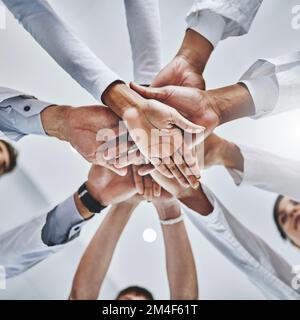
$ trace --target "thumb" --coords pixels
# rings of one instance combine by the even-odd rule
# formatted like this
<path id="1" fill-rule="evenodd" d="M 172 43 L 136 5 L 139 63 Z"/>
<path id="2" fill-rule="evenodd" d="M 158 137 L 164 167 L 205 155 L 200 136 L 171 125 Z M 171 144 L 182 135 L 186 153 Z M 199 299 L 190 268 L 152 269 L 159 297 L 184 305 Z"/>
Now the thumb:
<path id="1" fill-rule="evenodd" d="M 191 133 L 202 133 L 204 132 L 206 128 L 202 126 L 197 125 L 183 117 L 179 112 L 174 109 L 172 116 L 172 120 L 173 124 L 182 129 Z"/>
<path id="2" fill-rule="evenodd" d="M 174 91 L 171 86 L 169 86 L 158 88 L 147 87 L 141 86 L 135 83 L 131 82 L 129 87 L 141 95 L 145 98 L 149 99 L 153 99 L 161 101 L 164 101 L 168 99 Z"/>

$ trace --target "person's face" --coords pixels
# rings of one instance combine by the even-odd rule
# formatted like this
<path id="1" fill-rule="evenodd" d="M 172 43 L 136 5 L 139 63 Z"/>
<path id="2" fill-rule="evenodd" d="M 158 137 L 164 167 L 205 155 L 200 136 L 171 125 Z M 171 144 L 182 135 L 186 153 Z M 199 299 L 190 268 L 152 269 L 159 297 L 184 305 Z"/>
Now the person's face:
<path id="1" fill-rule="evenodd" d="M 149 300 L 144 297 L 145 296 L 134 294 L 136 293 L 129 293 L 122 295 L 117 299 L 120 300 Z"/>
<path id="2" fill-rule="evenodd" d="M 8 150 L 5 144 L 1 141 L 0 142 L 0 176 L 4 174 L 8 168 L 10 164 L 10 160 Z"/>
<path id="3" fill-rule="evenodd" d="M 294 244 L 300 248 L 300 203 L 293 200 L 287 197 L 284 197 L 280 202 L 278 208 L 278 221 L 288 238 L 294 242 Z"/>

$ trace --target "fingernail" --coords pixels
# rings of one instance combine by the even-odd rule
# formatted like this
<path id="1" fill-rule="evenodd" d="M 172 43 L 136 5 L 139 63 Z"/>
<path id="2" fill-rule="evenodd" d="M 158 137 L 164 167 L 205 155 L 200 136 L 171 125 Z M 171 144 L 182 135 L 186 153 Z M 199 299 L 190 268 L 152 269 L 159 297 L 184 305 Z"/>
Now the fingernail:
<path id="1" fill-rule="evenodd" d="M 200 183 L 199 182 L 198 182 L 194 184 L 193 187 L 196 191 L 199 187 L 200 185 Z"/>

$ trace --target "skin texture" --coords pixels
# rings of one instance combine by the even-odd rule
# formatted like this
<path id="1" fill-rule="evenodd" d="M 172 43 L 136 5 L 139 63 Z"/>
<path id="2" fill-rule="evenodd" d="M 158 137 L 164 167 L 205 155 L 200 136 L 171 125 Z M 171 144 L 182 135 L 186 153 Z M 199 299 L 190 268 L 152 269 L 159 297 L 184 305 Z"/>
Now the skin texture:
<path id="1" fill-rule="evenodd" d="M 7 148 L 4 143 L 0 140 L 0 176 L 4 174 L 5 174 L 5 172 L 9 166 L 10 165 L 10 161 L 9 154 Z"/>
<path id="2" fill-rule="evenodd" d="M 203 37 L 198 33 L 190 29 L 186 31 L 186 33 L 182 44 L 177 54 L 167 66 L 161 70 L 161 72 L 156 76 L 151 85 L 153 87 L 160 87 L 172 85 L 198 88 L 204 90 L 205 88 L 205 82 L 202 74 L 209 58 L 213 50 L 213 47 L 207 39 Z"/>
<path id="3" fill-rule="evenodd" d="M 124 120 L 131 136 L 137 147 L 146 159 L 150 161 L 155 168 L 164 175 L 169 177 L 173 176 L 178 179 L 178 175 L 182 176 L 181 168 L 173 163 L 175 153 L 180 150 L 184 143 L 182 130 L 203 131 L 202 127 L 195 124 L 185 118 L 175 109 L 167 105 L 153 99 L 146 99 L 142 97 L 136 92 L 122 83 L 115 83 L 108 88 L 104 94 L 103 101 L 117 114 Z M 195 158 L 191 151 L 187 149 L 183 155 L 184 167 L 190 169 L 192 174 L 197 171 Z M 168 137 L 171 141 L 167 143 L 162 139 L 158 140 L 153 138 L 149 139 L 153 133 L 157 136 Z M 189 159 L 195 160 L 190 162 Z"/>
<path id="4" fill-rule="evenodd" d="M 240 118 L 253 115 L 255 113 L 255 109 L 252 98 L 248 90 L 242 85 L 238 84 L 214 90 L 205 91 L 195 88 L 189 88 L 174 86 L 168 86 L 160 88 L 147 88 L 131 83 L 131 87 L 144 97 L 150 99 L 155 99 L 171 106 L 176 109 L 191 121 L 206 128 L 205 133 L 206 138 L 215 128 L 227 122 Z"/>
<path id="5" fill-rule="evenodd" d="M 119 239 L 134 210 L 145 197 L 135 194 L 130 198 L 117 204 L 112 205 L 104 220 L 91 241 L 82 258 L 79 265 L 74 278 L 70 295 L 71 300 L 97 299 L 110 264 Z M 162 227 L 163 231 L 166 250 L 166 260 L 171 299 L 198 299 L 197 277 L 194 259 L 187 233 L 183 222 L 174 225 Z M 162 189 L 160 198 L 154 196 L 154 187 L 151 185 L 151 192 L 147 195 L 147 199 L 152 201 L 159 215 L 160 219 L 166 220 L 176 218 L 181 214 L 180 207 L 175 198 L 166 191 Z M 129 293 L 121 296 L 118 300 L 146 300 L 141 296 L 133 293 Z M 151 177 L 145 177 L 149 184 L 154 183 Z"/>
<path id="6" fill-rule="evenodd" d="M 94 105 L 74 108 L 69 106 L 51 106 L 42 111 L 41 118 L 44 130 L 48 135 L 70 143 L 72 147 L 88 161 L 93 164 L 96 164 L 104 166 L 112 170 L 120 175 L 125 175 L 127 171 L 126 168 L 121 168 L 117 169 L 115 166 L 108 164 L 104 158 L 102 153 L 98 152 L 99 148 L 105 142 L 99 139 L 99 130 L 108 128 L 114 130 L 118 133 L 120 119 L 109 109 L 103 106 Z"/>
<path id="7" fill-rule="evenodd" d="M 299 248 L 300 248 L 300 203 L 292 199 L 287 197 L 283 197 L 278 206 L 278 220 L 283 230 L 289 239 Z"/>

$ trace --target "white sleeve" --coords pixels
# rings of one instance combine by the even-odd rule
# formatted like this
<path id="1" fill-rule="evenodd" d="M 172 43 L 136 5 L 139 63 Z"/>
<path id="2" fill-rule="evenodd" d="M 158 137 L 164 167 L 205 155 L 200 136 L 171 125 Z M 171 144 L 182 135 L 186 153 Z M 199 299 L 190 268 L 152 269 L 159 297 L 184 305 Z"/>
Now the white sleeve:
<path id="1" fill-rule="evenodd" d="M 283 112 L 298 108 L 300 107 L 300 51 L 288 54 L 274 59 L 263 59 L 259 60 L 241 77 L 240 82 L 244 83 L 249 90 L 254 102 L 256 111 L 254 118 L 258 118 Z"/>
<path id="2" fill-rule="evenodd" d="M 232 36 L 239 36 L 248 33 L 249 30 L 259 8 L 263 0 L 206 0 L 194 0 L 194 5 L 188 14 L 186 19 L 187 23 L 187 27 L 196 31 L 206 38 L 215 46 L 216 46 L 219 41 Z"/>
<path id="3" fill-rule="evenodd" d="M 22 25 L 49 54 L 57 63 L 98 101 L 99 101 L 103 93 L 108 86 L 115 81 L 121 78 L 111 70 L 96 56 L 92 53 L 90 49 L 73 34 L 68 27 L 64 24 L 51 7 L 46 0 L 30 0 L 26 1 L 20 0 L 3 0 L 4 3 Z"/>
<path id="4" fill-rule="evenodd" d="M 224 206 L 208 188 L 203 187 L 204 191 L 214 208 L 213 212 L 207 216 L 203 216 L 183 205 L 183 209 L 191 221 L 200 232 L 227 258 L 241 271 L 246 275 L 253 284 L 257 286 L 268 299 L 283 299 L 300 300 L 300 291 L 294 290 L 291 286 L 294 276 L 292 272 L 292 267 L 278 254 L 266 244 L 263 240 L 248 229 L 232 216 Z"/>
<path id="5" fill-rule="evenodd" d="M 74 202 L 74 197 L 72 196 L 61 203 L 48 213 L 43 214 L 0 235 L 0 265 L 4 266 L 7 278 L 13 277 L 25 271 L 47 258 L 54 253 L 63 248 L 65 244 L 71 241 L 80 235 L 81 229 L 86 222 L 79 214 Z"/>
<path id="6" fill-rule="evenodd" d="M 158 0 L 124 0 L 126 10 L 127 22 L 131 44 L 134 69 L 134 82 L 141 84 L 150 84 L 161 68 L 161 31 L 159 5 Z"/>
<path id="7" fill-rule="evenodd" d="M 284 158 L 272 153 L 255 148 L 243 146 L 239 146 L 244 160 L 244 171 L 240 172 L 236 170 L 228 169 L 236 184 L 240 186 L 252 185 L 261 189 L 290 197 L 296 200 L 300 201 L 300 192 L 299 188 L 300 174 L 300 162 Z"/>

